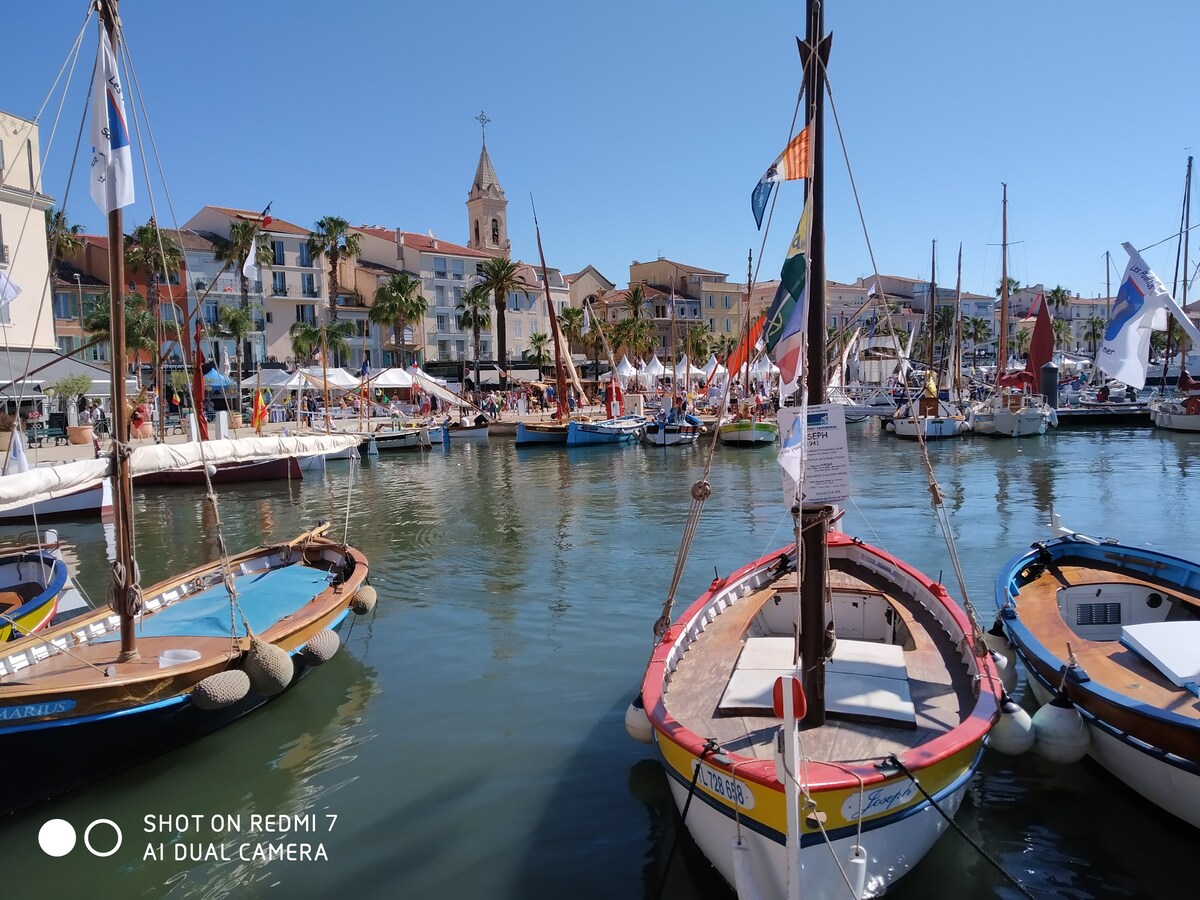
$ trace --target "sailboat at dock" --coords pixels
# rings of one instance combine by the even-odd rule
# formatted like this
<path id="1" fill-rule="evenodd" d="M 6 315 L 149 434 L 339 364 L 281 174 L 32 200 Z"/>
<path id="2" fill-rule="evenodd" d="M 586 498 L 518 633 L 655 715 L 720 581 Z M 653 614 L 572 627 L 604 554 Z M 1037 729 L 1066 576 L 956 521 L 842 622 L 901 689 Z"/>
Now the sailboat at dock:
<path id="1" fill-rule="evenodd" d="M 0 646 L 0 745 L 9 759 L 31 762 L 3 793 L 0 814 L 10 813 L 196 739 L 267 703 L 335 654 L 339 647 L 337 630 L 352 612 L 368 613 L 376 603 L 365 556 L 322 524 L 287 541 L 274 542 L 240 553 L 227 555 L 217 522 L 218 559 L 144 587 L 140 584 L 133 535 L 132 476 L 168 464 L 143 447 L 130 448 L 130 410 L 121 377 L 114 377 L 112 402 L 115 453 L 59 467 L 51 484 L 38 469 L 3 479 L 9 502 L 34 502 L 71 482 L 78 488 L 112 476 L 115 546 L 108 606 Z M 96 3 L 100 27 L 92 113 L 93 197 L 108 216 L 110 285 L 123 285 L 122 211 L 134 198 L 118 58 L 123 47 L 116 2 Z M 124 305 L 111 303 L 111 357 L 118 372 L 125 357 Z M 298 453 L 315 446 L 317 439 L 283 438 L 297 443 L 274 447 L 274 452 Z M 201 472 L 213 463 L 201 442 Z M 249 456 L 266 450 L 252 445 L 244 451 Z M 205 502 L 217 503 L 211 489 Z M 335 436 L 320 441 L 346 441 Z"/>
<path id="2" fill-rule="evenodd" d="M 824 74 L 830 39 L 823 34 L 823 4 L 808 2 L 808 37 L 800 45 L 805 74 L 804 106 L 813 149 L 807 189 L 812 224 L 799 228 L 784 269 L 808 265 L 802 297 L 792 297 L 803 313 L 775 344 L 783 383 L 799 383 L 798 407 L 780 409 L 780 462 L 788 476 L 783 508 L 791 515 L 796 541 L 719 575 L 678 619 L 671 621 L 674 598 L 710 484 L 696 481 L 677 565 L 658 620 L 638 698 L 625 715 L 630 734 L 655 744 L 684 823 L 701 850 L 741 898 L 867 897 L 881 893 L 920 862 L 956 812 L 980 758 L 1001 697 L 999 677 L 974 622 L 944 587 L 907 563 L 832 527 L 839 515 L 834 505 L 848 499 L 848 486 L 829 476 L 846 462 L 835 451 L 845 431 L 840 404 L 825 404 L 825 287 L 822 142 Z"/>

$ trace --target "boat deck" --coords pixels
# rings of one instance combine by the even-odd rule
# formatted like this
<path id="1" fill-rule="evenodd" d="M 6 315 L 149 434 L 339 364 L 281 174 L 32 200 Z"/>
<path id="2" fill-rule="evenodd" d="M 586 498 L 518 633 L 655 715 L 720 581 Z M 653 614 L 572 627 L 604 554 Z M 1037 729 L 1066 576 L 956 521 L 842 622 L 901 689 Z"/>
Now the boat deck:
<path id="1" fill-rule="evenodd" d="M 802 732 L 805 750 L 810 758 L 838 762 L 868 761 L 909 750 L 953 729 L 968 715 L 975 701 L 967 678 L 950 674 L 966 672 L 955 648 L 931 614 L 909 598 L 899 595 L 885 579 L 848 561 L 831 558 L 830 584 L 833 589 L 882 596 L 908 632 L 902 648 L 916 725 L 828 714 L 825 725 Z M 783 592 L 796 591 L 796 573 L 790 573 L 725 610 L 710 623 L 685 652 L 667 684 L 664 699 L 669 713 L 692 733 L 713 738 L 726 750 L 750 757 L 771 759 L 773 737 L 781 721 L 766 709 L 756 714 L 722 712 L 720 703 L 751 630 L 751 624 L 762 607 Z"/>
<path id="2" fill-rule="evenodd" d="M 1061 564 L 1053 565 L 1022 586 L 1017 599 L 1020 619 L 1049 651 L 1065 662 L 1068 656 L 1068 642 L 1077 661 L 1091 679 L 1106 688 L 1145 705 L 1200 721 L 1200 705 L 1192 694 L 1174 685 L 1156 667 L 1119 641 L 1113 640 L 1094 641 L 1081 636 L 1070 628 L 1063 619 L 1057 601 L 1058 591 L 1065 587 L 1091 584 L 1104 585 L 1122 583 L 1163 590 L 1163 586 L 1134 576 L 1116 567 L 1108 568 L 1090 562 L 1085 566 Z M 1194 604 L 1200 601 L 1200 595 L 1172 585 L 1168 592 L 1186 597 Z"/>

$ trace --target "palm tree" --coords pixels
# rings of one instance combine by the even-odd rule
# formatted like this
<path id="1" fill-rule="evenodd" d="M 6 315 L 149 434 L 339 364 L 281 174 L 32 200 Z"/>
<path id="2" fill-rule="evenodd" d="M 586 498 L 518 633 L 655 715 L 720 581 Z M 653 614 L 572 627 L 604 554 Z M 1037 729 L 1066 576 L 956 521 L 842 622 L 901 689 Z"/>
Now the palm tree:
<path id="1" fill-rule="evenodd" d="M 237 376 L 239 383 L 243 376 L 243 345 L 248 336 L 255 331 L 255 322 L 250 308 L 223 306 L 218 309 L 217 336 L 235 341 L 235 354 Z M 241 391 L 237 390 L 237 411 L 241 412 Z"/>
<path id="2" fill-rule="evenodd" d="M 1101 316 L 1092 316 L 1087 319 L 1084 324 L 1082 335 L 1084 339 L 1090 341 L 1093 355 L 1096 351 L 1098 341 L 1104 336 L 1107 326 L 1107 319 Z"/>
<path id="3" fill-rule="evenodd" d="M 549 334 L 541 332 L 532 332 L 529 338 L 530 346 L 525 355 L 527 360 L 535 362 L 538 366 L 538 377 L 541 381 L 543 366 L 549 363 L 549 355 L 547 351 L 551 339 Z"/>
<path id="4" fill-rule="evenodd" d="M 1059 349 L 1070 349 L 1070 345 L 1073 338 L 1072 330 L 1070 321 L 1066 319 L 1055 319 L 1052 324 L 1055 347 Z"/>
<path id="5" fill-rule="evenodd" d="M 962 329 L 962 340 L 971 342 L 974 360 L 977 361 L 979 345 L 990 342 L 992 338 L 990 321 L 981 317 L 968 317 L 963 320 Z"/>
<path id="6" fill-rule="evenodd" d="M 475 366 L 475 391 L 479 390 L 479 377 L 480 341 L 481 332 L 491 327 L 491 316 L 487 286 L 478 281 L 464 293 L 456 309 L 459 314 L 460 328 L 465 327 L 470 329 L 473 337 L 473 351 Z"/>
<path id="7" fill-rule="evenodd" d="M 646 299 L 643 288 L 639 283 L 627 291 L 623 303 L 629 313 L 630 318 L 637 319 L 641 317 Z"/>
<path id="8" fill-rule="evenodd" d="M 69 224 L 65 212 L 52 206 L 45 211 L 45 220 L 47 236 L 47 244 L 51 273 L 55 271 L 58 261 L 72 257 L 82 249 L 84 242 L 81 236 L 82 226 Z"/>
<path id="9" fill-rule="evenodd" d="M 360 248 L 360 235 L 350 232 L 348 221 L 337 216 L 325 216 L 315 222 L 314 231 L 310 232 L 307 241 L 308 250 L 313 257 L 324 254 L 328 262 L 329 318 L 331 323 L 337 321 L 338 271 L 338 263 L 343 255 L 352 257 L 358 255 Z"/>
<path id="10" fill-rule="evenodd" d="M 559 315 L 558 319 L 561 330 L 569 345 L 582 343 L 582 331 L 584 312 L 581 307 L 566 307 Z"/>
<path id="11" fill-rule="evenodd" d="M 231 223 L 229 240 L 220 239 L 215 242 L 213 252 L 216 260 L 233 268 L 238 274 L 240 285 L 241 309 L 250 309 L 249 290 L 250 282 L 243 272 L 242 268 L 253 244 L 255 248 L 255 264 L 260 267 L 268 267 L 274 263 L 274 251 L 270 241 L 265 239 L 255 242 L 255 236 L 265 236 L 266 232 L 260 227 L 257 221 L 239 218 Z"/>
<path id="12" fill-rule="evenodd" d="M 1019 355 L 1023 355 L 1028 351 L 1032 334 L 1031 329 L 1018 329 L 1014 335 L 1010 342 L 1010 348 L 1016 351 Z"/>
<path id="13" fill-rule="evenodd" d="M 145 298 L 139 293 L 127 293 L 124 298 L 125 310 L 125 327 L 126 359 L 119 361 L 122 366 L 128 365 L 130 358 L 136 360 L 142 351 L 155 353 L 157 345 L 154 318 L 147 308 Z M 82 324 L 83 330 L 91 336 L 106 341 L 110 341 L 110 295 L 106 292 L 98 299 L 93 307 L 84 317 Z M 140 368 L 134 372 L 140 386 Z"/>
<path id="14" fill-rule="evenodd" d="M 1064 288 L 1060 285 L 1056 285 L 1055 289 L 1045 292 L 1045 299 L 1049 304 L 1051 309 L 1055 314 L 1055 318 L 1057 318 L 1057 313 L 1069 305 L 1071 298 L 1070 291 Z"/>
<path id="15" fill-rule="evenodd" d="M 391 327 L 393 332 L 393 346 L 400 349 L 399 366 L 405 368 L 405 354 L 407 350 L 405 331 L 409 323 L 419 323 L 428 309 L 428 302 L 419 292 L 422 284 L 415 278 L 405 273 L 391 275 L 377 290 L 368 317 L 371 321 L 384 327 Z"/>
<path id="16" fill-rule="evenodd" d="M 1007 280 L 1008 284 L 1008 293 L 1010 297 L 1016 293 L 1021 289 L 1020 281 L 1015 278 L 1008 276 Z M 1003 282 L 998 282 L 998 285 L 995 291 L 997 297 L 1001 296 L 1003 289 Z"/>
<path id="17" fill-rule="evenodd" d="M 707 361 L 712 335 L 704 324 L 696 322 L 688 326 L 683 335 L 683 349 L 689 360 L 698 368 Z"/>
<path id="18" fill-rule="evenodd" d="M 505 390 L 507 386 L 507 376 L 505 372 L 507 365 L 507 336 L 505 314 L 507 298 L 510 293 L 519 292 L 529 298 L 528 285 L 518 277 L 519 265 L 502 257 L 494 257 L 483 264 L 481 270 L 482 279 L 481 283 L 493 297 L 494 308 L 496 313 L 497 355 L 502 372 L 500 377 L 501 389 Z"/>
<path id="19" fill-rule="evenodd" d="M 350 338 L 355 330 L 354 323 L 347 321 L 332 322 L 323 326 L 313 322 L 297 321 L 292 324 L 289 330 L 292 351 L 298 361 L 302 360 L 309 365 L 314 364 L 317 353 L 321 351 L 323 343 L 327 352 L 326 359 L 350 352 Z"/>

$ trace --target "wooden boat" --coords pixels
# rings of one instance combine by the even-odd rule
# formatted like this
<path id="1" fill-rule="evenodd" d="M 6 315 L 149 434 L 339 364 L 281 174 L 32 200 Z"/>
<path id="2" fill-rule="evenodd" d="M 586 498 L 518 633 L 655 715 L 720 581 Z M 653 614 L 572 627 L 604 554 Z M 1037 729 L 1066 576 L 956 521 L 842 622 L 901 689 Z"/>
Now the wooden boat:
<path id="1" fill-rule="evenodd" d="M 898 407 L 891 417 L 885 420 L 885 429 L 898 437 L 913 440 L 923 439 L 927 441 L 956 437 L 968 429 L 967 417 L 953 404 L 927 395 L 905 402 Z"/>
<path id="2" fill-rule="evenodd" d="M 515 439 L 516 446 L 520 447 L 549 445 L 566 445 L 567 441 L 568 425 L 540 423 L 530 423 L 518 422 L 516 426 Z"/>
<path id="3" fill-rule="evenodd" d="M 36 469 L 0 479 L 0 507 L 32 502 L 114 478 L 114 547 L 108 607 L 0 646 L 0 747 L 9 759 L 29 762 L 0 798 L 0 814 L 8 813 L 202 736 L 268 702 L 338 650 L 337 630 L 351 608 L 364 614 L 375 606 L 365 556 L 346 543 L 326 537 L 324 524 L 291 540 L 220 558 L 142 590 L 133 539 L 132 477 L 199 464 L 202 474 L 221 463 L 335 451 L 359 440 L 353 435 L 257 438 L 136 447 L 130 452 L 130 411 L 122 378 L 112 378 L 113 441 L 122 452 L 56 467 L 52 474 Z M 122 247 L 122 207 L 132 202 L 132 166 L 128 154 L 118 52 L 116 2 L 98 6 L 101 27 L 93 110 L 93 197 L 107 213 L 109 247 Z M 115 367 L 126 359 L 124 305 L 112 304 L 109 332 Z M 123 254 L 110 253 L 109 284 L 125 284 Z"/>
<path id="4" fill-rule="evenodd" d="M 100 484 L 43 500 L 37 504 L 19 505 L 0 511 L 0 523 L 68 519 L 103 518 L 112 514 L 112 497 L 111 482 L 106 480 Z M 30 467 L 24 448 L 21 429 L 15 429 L 11 434 L 4 472 L 0 478 L 29 471 Z"/>
<path id="5" fill-rule="evenodd" d="M 59 607 L 66 594 L 75 590 L 66 564 L 58 551 L 57 535 L 52 531 L 46 533 L 46 539 L 43 543 L 5 549 L 0 554 L 0 644 L 39 632 L 51 622 L 59 612 Z"/>
<path id="6" fill-rule="evenodd" d="M 697 419 L 693 422 L 683 421 L 672 422 L 655 419 L 649 422 L 642 433 L 642 439 L 646 444 L 654 446 L 682 446 L 694 444 L 707 429 Z"/>
<path id="7" fill-rule="evenodd" d="M 1200 827 L 1200 702 L 1200 564 L 1156 551 L 1075 533 L 1057 525 L 1058 537 L 1037 543 L 1005 564 L 995 581 L 1000 624 L 1027 672 L 1032 691 L 1042 704 L 1060 696 L 1078 712 L 1087 731 L 1079 748 L 1141 796 L 1195 827 Z"/>
<path id="8" fill-rule="evenodd" d="M 718 427 L 718 439 L 723 445 L 740 447 L 771 446 L 779 439 L 779 429 L 777 423 L 765 419 L 739 418 L 732 421 L 722 422 Z"/>
<path id="9" fill-rule="evenodd" d="M 413 451 L 428 450 L 432 448 L 432 440 L 430 430 L 427 426 L 392 429 L 380 429 L 372 433 L 371 437 L 379 452 Z"/>
<path id="10" fill-rule="evenodd" d="M 995 390 L 992 395 L 974 405 L 971 411 L 972 429 L 981 434 L 998 437 L 1019 437 L 1043 435 L 1051 425 L 1058 427 L 1057 414 L 1038 390 L 1042 367 L 1052 359 L 1054 348 L 1053 327 L 1046 302 L 1042 296 L 1038 309 L 1025 370 L 1011 375 L 999 371 Z M 1002 255 L 999 345 L 1007 340 L 1007 318 L 1009 298 L 1007 268 L 1007 201 L 1005 184 L 1002 194 Z M 1001 351 L 1006 359 L 1007 347 Z"/>
<path id="11" fill-rule="evenodd" d="M 229 462 L 216 465 L 213 471 L 207 474 L 203 468 L 169 469 L 136 476 L 133 481 L 136 486 L 201 486 L 209 482 L 215 485 L 247 483 L 274 480 L 302 480 L 303 474 L 296 458 L 284 458 L 245 462 Z"/>
<path id="12" fill-rule="evenodd" d="M 627 415 L 598 422 L 573 420 L 568 423 L 566 442 L 568 446 L 612 445 L 634 442 L 646 426 L 646 420 L 643 416 Z"/>
<path id="13" fill-rule="evenodd" d="M 654 645 L 638 699 L 625 716 L 629 731 L 655 743 L 684 823 L 704 855 L 742 898 L 867 897 L 884 891 L 921 861 L 959 807 L 999 707 L 999 676 L 974 624 L 943 586 L 887 553 L 832 528 L 842 491 L 805 478 L 803 467 L 811 435 L 830 446 L 841 442 L 840 405 L 780 409 L 781 463 L 790 478 L 783 502 L 792 517 L 796 542 L 717 577 L 705 592 L 672 624 L 671 608 L 692 535 L 711 488 L 704 480 L 693 485 L 683 547 L 654 632 Z M 825 398 L 825 359 L 825 285 L 820 177 L 820 131 L 806 135 L 812 151 L 810 201 L 783 265 L 780 291 L 765 316 L 767 333 L 787 322 L 773 348 L 783 384 L 795 382 L 806 330 L 809 356 L 804 373 L 811 396 Z M 806 128 L 819 128 L 824 66 L 811 64 L 828 53 L 829 38 L 823 36 L 822 5 L 809 0 L 807 39 L 800 50 L 806 64 Z M 808 303 L 806 329 L 790 315 L 803 297 Z"/>

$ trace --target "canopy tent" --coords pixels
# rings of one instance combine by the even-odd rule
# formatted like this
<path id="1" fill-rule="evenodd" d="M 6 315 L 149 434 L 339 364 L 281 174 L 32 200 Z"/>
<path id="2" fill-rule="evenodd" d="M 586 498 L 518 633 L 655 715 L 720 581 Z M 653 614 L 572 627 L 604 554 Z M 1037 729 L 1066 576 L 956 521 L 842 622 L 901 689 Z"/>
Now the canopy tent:
<path id="1" fill-rule="evenodd" d="M 223 389 L 237 386 L 235 382 L 225 374 L 221 373 L 218 369 L 214 368 L 204 374 L 203 378 L 206 387 Z"/>
<path id="2" fill-rule="evenodd" d="M 345 392 L 357 388 L 360 383 L 360 379 L 341 368 L 332 368 L 324 369 L 318 366 L 313 366 L 299 370 L 307 380 L 310 386 L 314 388 Z"/>
<path id="3" fill-rule="evenodd" d="M 302 389 L 308 386 L 308 382 L 300 372 L 291 373 L 281 369 L 266 369 L 240 382 L 240 387 L 245 390 L 254 390 L 260 387 L 269 389 L 273 391 Z"/>
<path id="4" fill-rule="evenodd" d="M 650 361 L 641 368 L 641 374 L 651 378 L 657 378 L 662 376 L 666 370 L 661 362 L 655 354 Z"/>
<path id="5" fill-rule="evenodd" d="M 704 381 L 708 377 L 702 367 L 690 362 L 686 354 L 683 359 L 677 364 L 674 370 L 674 378 L 678 381 L 682 380 L 699 381 Z"/>
<path id="6" fill-rule="evenodd" d="M 368 383 L 370 387 L 384 389 L 402 389 L 411 388 L 413 384 L 413 377 L 406 371 L 399 368 L 387 368 L 385 369 L 368 370 Z"/>
<path id="7" fill-rule="evenodd" d="M 712 379 L 714 376 L 719 377 L 729 374 L 727 370 L 717 359 L 713 353 L 702 368 L 706 379 Z"/>
<path id="8" fill-rule="evenodd" d="M 750 374 L 753 376 L 761 376 L 768 375 L 776 376 L 780 374 L 780 369 L 772 363 L 768 356 L 762 355 L 750 365 Z"/>

